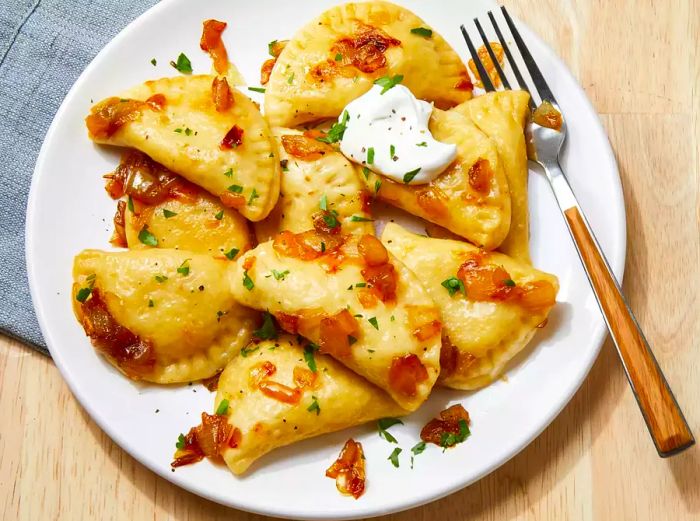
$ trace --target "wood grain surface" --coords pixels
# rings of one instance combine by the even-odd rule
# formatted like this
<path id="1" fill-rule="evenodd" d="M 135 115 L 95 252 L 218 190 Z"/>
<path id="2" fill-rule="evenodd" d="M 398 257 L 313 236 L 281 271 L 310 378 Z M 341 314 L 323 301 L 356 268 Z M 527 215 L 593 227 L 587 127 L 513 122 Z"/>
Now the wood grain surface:
<path id="1" fill-rule="evenodd" d="M 503 2 L 559 52 L 585 88 L 606 127 L 620 167 L 628 217 L 628 251 L 624 289 L 693 430 L 700 433 L 700 197 L 698 174 L 700 167 L 700 0 L 510 0 Z M 697 445 L 679 456 L 663 460 L 656 454 L 611 342 L 607 341 L 587 380 L 558 418 L 526 449 L 495 472 L 470 487 L 424 507 L 380 519 L 393 521 L 536 520 L 700 520 L 700 449 Z M 157 477 L 111 442 L 78 405 L 51 361 L 14 341 L 0 337 L 0 518 L 4 520 L 211 520 L 264 521 L 268 518 L 231 510 L 192 495 Z"/>

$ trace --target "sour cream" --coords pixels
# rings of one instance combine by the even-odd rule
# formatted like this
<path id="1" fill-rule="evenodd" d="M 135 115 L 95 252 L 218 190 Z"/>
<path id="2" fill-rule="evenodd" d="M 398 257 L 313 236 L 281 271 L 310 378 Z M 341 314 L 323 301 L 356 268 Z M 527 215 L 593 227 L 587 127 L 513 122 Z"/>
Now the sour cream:
<path id="1" fill-rule="evenodd" d="M 456 146 L 435 140 L 427 126 L 433 109 L 432 104 L 416 98 L 408 88 L 399 84 L 382 93 L 383 87 L 375 84 L 372 89 L 347 105 L 340 121 L 347 117 L 346 127 L 340 145 L 340 150 L 347 158 L 397 182 L 415 185 L 429 183 L 448 167 L 456 157 Z"/>

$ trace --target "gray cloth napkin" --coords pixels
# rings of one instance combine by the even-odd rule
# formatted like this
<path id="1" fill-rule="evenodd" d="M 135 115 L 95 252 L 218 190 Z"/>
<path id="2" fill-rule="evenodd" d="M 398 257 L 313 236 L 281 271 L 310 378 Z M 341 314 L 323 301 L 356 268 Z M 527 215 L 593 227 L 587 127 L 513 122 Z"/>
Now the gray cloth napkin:
<path id="1" fill-rule="evenodd" d="M 48 354 L 34 313 L 28 286 L 24 254 L 24 225 L 28 193 L 34 165 L 45 134 L 61 102 L 76 79 L 101 48 L 132 20 L 154 4 L 157 0 L 2 0 L 0 10 L 0 250 L 2 257 L 0 264 L 0 330 Z"/>

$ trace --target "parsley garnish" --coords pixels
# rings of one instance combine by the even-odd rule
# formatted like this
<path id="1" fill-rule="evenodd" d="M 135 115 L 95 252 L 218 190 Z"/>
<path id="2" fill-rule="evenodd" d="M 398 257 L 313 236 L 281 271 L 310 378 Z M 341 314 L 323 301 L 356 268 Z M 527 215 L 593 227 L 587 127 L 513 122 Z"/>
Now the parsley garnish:
<path id="1" fill-rule="evenodd" d="M 192 67 L 191 62 L 187 56 L 181 52 L 176 61 L 171 61 L 170 65 L 180 72 L 183 73 L 192 73 Z"/>
<path id="2" fill-rule="evenodd" d="M 250 354 L 256 351 L 261 347 L 257 346 L 249 348 L 247 346 L 242 348 L 240 352 L 241 356 L 245 358 L 246 357 Z"/>
<path id="3" fill-rule="evenodd" d="M 284 280 L 287 274 L 291 273 L 289 272 L 291 271 L 287 270 L 280 272 L 274 269 L 272 269 L 272 274 L 276 280 Z"/>
<path id="4" fill-rule="evenodd" d="M 416 27 L 418 28 L 413 28 L 409 31 L 413 34 L 428 38 L 432 37 L 433 32 L 431 29 L 422 27 Z"/>
<path id="5" fill-rule="evenodd" d="M 348 335 L 348 341 L 349 345 L 352 345 L 357 342 L 357 338 L 351 335 Z"/>
<path id="6" fill-rule="evenodd" d="M 214 216 L 216 220 L 222 220 L 222 219 L 224 215 L 224 210 L 222 210 L 217 213 L 216 212 L 215 216 Z"/>
<path id="7" fill-rule="evenodd" d="M 392 143 L 390 146 L 390 158 L 394 159 L 393 158 L 395 155 L 395 147 Z"/>
<path id="8" fill-rule="evenodd" d="M 128 198 L 127 202 L 127 206 L 128 210 L 132 213 L 134 213 L 134 205 L 133 200 L 131 195 L 129 195 Z"/>
<path id="9" fill-rule="evenodd" d="M 294 79 L 295 73 L 293 72 L 287 79 L 287 83 L 291 85 L 292 84 Z"/>
<path id="10" fill-rule="evenodd" d="M 150 63 L 154 66 L 158 65 L 157 64 L 157 60 L 154 58 L 153 57 L 150 61 Z"/>
<path id="11" fill-rule="evenodd" d="M 266 89 L 261 87 L 248 87 L 248 90 L 261 93 L 265 93 L 266 91 Z"/>
<path id="12" fill-rule="evenodd" d="M 235 248 L 230 248 L 232 249 L 224 253 L 224 254 L 229 260 L 233 260 L 238 253 L 239 253 L 239 249 Z"/>
<path id="13" fill-rule="evenodd" d="M 364 282 L 360 282 L 362 283 L 356 283 L 355 286 L 356 287 L 360 288 L 365 287 L 366 287 L 367 284 Z"/>
<path id="14" fill-rule="evenodd" d="M 254 200 L 260 197 L 261 196 L 257 193 L 255 188 L 253 188 L 253 189 L 247 203 L 249 205 L 251 205 Z"/>
<path id="15" fill-rule="evenodd" d="M 77 292 L 76 299 L 76 300 L 82 303 L 89 297 L 92 291 L 93 290 L 89 287 L 84 287 L 86 288 L 82 288 Z"/>
<path id="16" fill-rule="evenodd" d="M 243 187 L 235 184 L 228 187 L 227 190 L 234 193 L 242 193 L 243 189 Z"/>
<path id="17" fill-rule="evenodd" d="M 186 136 L 190 136 L 193 132 L 189 127 L 185 129 L 185 134 Z"/>
<path id="18" fill-rule="evenodd" d="M 378 322 L 376 317 L 372 317 L 368 319 L 368 321 L 375 329 L 379 330 L 379 327 Z"/>
<path id="19" fill-rule="evenodd" d="M 183 276 L 187 276 L 189 274 L 190 270 L 188 263 L 190 259 L 185 259 L 182 264 L 178 267 L 176 271 Z"/>
<path id="20" fill-rule="evenodd" d="M 362 170 L 363 174 L 365 177 L 365 179 L 368 179 L 369 175 L 371 171 L 365 166 L 363 166 Z"/>
<path id="21" fill-rule="evenodd" d="M 427 147 L 427 142 L 423 141 L 423 142 L 416 144 L 416 146 L 423 147 Z"/>
<path id="22" fill-rule="evenodd" d="M 260 328 L 254 331 L 253 334 L 254 337 L 261 340 L 269 340 L 277 338 L 277 329 L 276 329 L 272 314 L 266 311 L 263 315 L 263 322 Z"/>
<path id="23" fill-rule="evenodd" d="M 372 164 L 374 164 L 374 161 L 375 151 L 373 147 L 369 147 L 367 150 L 367 163 L 371 165 Z"/>
<path id="24" fill-rule="evenodd" d="M 139 233 L 138 236 L 139 241 L 149 246 L 153 246 L 153 247 L 157 246 L 158 242 L 155 236 L 147 229 L 149 227 L 145 224 Z"/>
<path id="25" fill-rule="evenodd" d="M 321 410 L 317 400 L 317 397 L 312 395 L 312 402 L 307 409 L 307 411 L 312 412 L 316 412 L 317 417 L 319 415 Z"/>
<path id="26" fill-rule="evenodd" d="M 323 219 L 326 224 L 329 228 L 334 228 L 339 227 L 340 223 L 337 218 L 335 212 L 325 212 L 323 215 Z"/>
<path id="27" fill-rule="evenodd" d="M 288 160 L 286 159 L 284 159 L 280 161 L 280 165 L 283 172 L 289 171 L 288 170 Z M 319 139 L 320 141 L 320 138 L 316 138 Z"/>
<path id="28" fill-rule="evenodd" d="M 326 246 L 324 241 L 322 241 L 321 244 L 321 252 L 324 253 L 326 249 Z"/>
<path id="29" fill-rule="evenodd" d="M 232 178 L 233 174 L 233 172 L 232 168 L 229 168 L 228 170 L 224 172 L 224 175 L 227 177 Z"/>
<path id="30" fill-rule="evenodd" d="M 219 404 L 216 410 L 215 414 L 218 415 L 222 416 L 227 414 L 228 413 L 229 405 L 229 400 L 225 399 L 223 399 Z"/>
<path id="31" fill-rule="evenodd" d="M 173 217 L 177 215 L 177 213 L 169 210 L 167 209 L 163 209 L 163 214 L 165 218 L 169 218 Z"/>
<path id="32" fill-rule="evenodd" d="M 361 216 L 353 215 L 350 220 L 353 222 L 372 222 L 373 220 L 374 219 L 366 218 Z"/>
<path id="33" fill-rule="evenodd" d="M 185 444 L 186 440 L 184 435 L 181 432 L 178 437 L 178 441 L 176 443 L 176 448 L 181 450 L 185 448 Z"/>
<path id="34" fill-rule="evenodd" d="M 149 299 L 148 303 L 148 307 L 154 307 L 154 301 L 151 299 Z"/>
<path id="35" fill-rule="evenodd" d="M 387 459 L 392 463 L 394 467 L 399 468 L 399 455 L 402 451 L 401 447 L 396 447 Z"/>
<path id="36" fill-rule="evenodd" d="M 249 277 L 248 272 L 246 269 L 244 272 L 244 277 L 242 282 L 244 287 L 250 291 L 254 288 L 254 281 Z"/>
<path id="37" fill-rule="evenodd" d="M 309 368 L 313 373 L 317 372 L 317 368 L 315 359 L 314 354 L 319 348 L 315 343 L 309 343 L 304 349 L 304 358 Z"/>
<path id="38" fill-rule="evenodd" d="M 327 197 L 324 193 L 320 199 L 319 206 L 321 210 L 327 210 Z"/>
<path id="39" fill-rule="evenodd" d="M 377 179 L 375 182 L 375 194 L 378 194 L 379 191 L 382 184 L 382 183 L 381 179 Z"/>
<path id="40" fill-rule="evenodd" d="M 346 111 L 344 111 L 340 121 L 333 124 L 325 136 L 315 138 L 319 141 L 330 144 L 340 141 L 343 137 L 349 117 L 349 113 Z"/>
<path id="41" fill-rule="evenodd" d="M 411 448 L 412 455 L 411 458 L 411 469 L 413 469 L 414 459 L 414 457 L 420 454 L 424 451 L 426 447 L 426 443 L 422 441 L 421 441 Z"/>
<path id="42" fill-rule="evenodd" d="M 181 128 L 178 128 L 174 129 L 174 132 L 177 133 L 182 133 L 183 131 L 183 129 Z"/>
<path id="43" fill-rule="evenodd" d="M 516 282 L 511 279 L 504 279 L 503 282 L 505 286 L 513 287 L 516 286 Z"/>
<path id="44" fill-rule="evenodd" d="M 169 279 L 167 278 L 169 277 L 162 275 L 157 275 L 154 277 L 157 282 L 162 283 Z"/>
<path id="45" fill-rule="evenodd" d="M 404 424 L 400 419 L 396 418 L 386 417 L 388 418 L 382 418 L 378 420 L 377 425 L 379 436 L 383 438 L 387 441 L 391 443 L 398 443 L 395 437 L 389 433 L 387 429 L 397 424 Z"/>
<path id="46" fill-rule="evenodd" d="M 442 282 L 441 285 L 446 288 L 450 296 L 452 296 L 460 290 L 466 296 L 466 289 L 462 281 L 456 277 L 452 276 Z"/>
<path id="47" fill-rule="evenodd" d="M 337 53 L 335 56 L 335 61 L 341 61 L 342 59 L 342 55 L 341 53 Z"/>
<path id="48" fill-rule="evenodd" d="M 419 168 L 416 169 L 406 173 L 403 177 L 403 182 L 406 184 L 410 183 L 421 170 L 420 166 Z"/>
<path id="49" fill-rule="evenodd" d="M 401 83 L 404 77 L 400 74 L 392 77 L 385 76 L 374 81 L 374 84 L 382 87 L 382 90 L 380 94 L 383 94 L 398 84 Z"/>
<path id="50" fill-rule="evenodd" d="M 460 419 L 458 423 L 460 429 L 458 434 L 443 432 L 441 436 L 440 446 L 444 449 L 454 446 L 465 441 L 470 435 L 470 431 L 466 421 L 464 419 Z"/>

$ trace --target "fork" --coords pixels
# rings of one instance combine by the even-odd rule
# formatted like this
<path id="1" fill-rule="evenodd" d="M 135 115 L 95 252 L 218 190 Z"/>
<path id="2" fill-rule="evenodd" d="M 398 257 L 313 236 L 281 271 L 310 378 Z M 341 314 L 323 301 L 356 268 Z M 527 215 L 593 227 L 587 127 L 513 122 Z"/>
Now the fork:
<path id="1" fill-rule="evenodd" d="M 694 437 L 639 325 L 629 306 L 559 163 L 560 152 L 566 140 L 566 122 L 563 117 L 559 130 L 539 125 L 530 117 L 527 132 L 535 146 L 535 150 L 528 149 L 528 158 L 543 169 L 557 201 L 620 358 L 629 382 L 659 455 L 667 457 L 681 452 L 695 443 Z M 505 7 L 501 7 L 504 18 L 542 104 L 548 102 L 559 116 L 561 112 L 554 96 Z M 488 16 L 520 89 L 530 92 L 530 108 L 533 113 L 537 106 L 492 12 L 488 12 Z M 485 91 L 497 91 L 463 24 L 461 30 Z M 504 89 L 510 90 L 511 86 L 478 19 L 473 20 Z"/>

